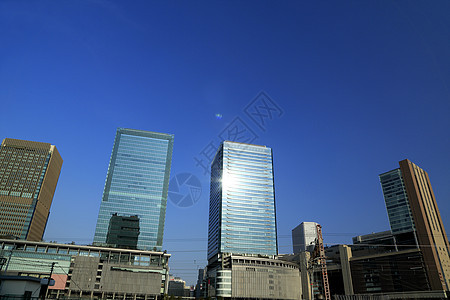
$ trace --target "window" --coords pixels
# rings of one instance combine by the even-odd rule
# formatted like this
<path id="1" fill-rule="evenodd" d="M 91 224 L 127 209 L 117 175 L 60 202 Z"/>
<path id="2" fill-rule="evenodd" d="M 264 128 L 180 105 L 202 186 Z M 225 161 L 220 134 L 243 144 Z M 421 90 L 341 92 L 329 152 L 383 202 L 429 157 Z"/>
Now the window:
<path id="1" fill-rule="evenodd" d="M 67 254 L 68 253 L 68 249 L 66 248 L 59 248 L 57 252 L 59 253 L 57 254 Z"/>
<path id="2" fill-rule="evenodd" d="M 76 249 L 69 249 L 69 255 L 77 255 L 78 254 L 78 250 Z"/>
<path id="3" fill-rule="evenodd" d="M 36 252 L 43 253 L 47 252 L 46 251 L 46 247 L 38 246 L 36 250 Z"/>
<path id="4" fill-rule="evenodd" d="M 57 249 L 56 248 L 52 248 L 50 247 L 47 249 L 47 253 L 52 253 L 53 254 L 57 253 Z"/>

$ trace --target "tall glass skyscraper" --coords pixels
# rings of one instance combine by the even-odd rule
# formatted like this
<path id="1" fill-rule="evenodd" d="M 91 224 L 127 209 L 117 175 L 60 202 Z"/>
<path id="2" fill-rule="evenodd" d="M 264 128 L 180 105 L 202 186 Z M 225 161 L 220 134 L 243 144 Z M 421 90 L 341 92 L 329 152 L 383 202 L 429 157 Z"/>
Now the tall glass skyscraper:
<path id="1" fill-rule="evenodd" d="M 101 204 L 94 239 L 94 244 L 102 244 L 106 243 L 110 221 L 113 215 L 126 217 L 135 216 L 139 219 L 139 231 L 137 248 L 144 250 L 161 250 L 167 201 L 169 179 L 174 137 L 174 135 L 138 130 L 118 128 L 109 165 Z"/>
<path id="2" fill-rule="evenodd" d="M 388 214 L 389 221 L 391 226 L 392 233 L 396 234 L 415 230 L 414 223 L 402 174 L 400 169 L 396 169 L 379 175 Z"/>
<path id="3" fill-rule="evenodd" d="M 225 141 L 220 145 L 211 166 L 211 175 L 208 244 L 208 260 L 220 253 L 247 254 L 277 255 L 276 212 L 275 203 L 272 149 L 268 147 Z"/>

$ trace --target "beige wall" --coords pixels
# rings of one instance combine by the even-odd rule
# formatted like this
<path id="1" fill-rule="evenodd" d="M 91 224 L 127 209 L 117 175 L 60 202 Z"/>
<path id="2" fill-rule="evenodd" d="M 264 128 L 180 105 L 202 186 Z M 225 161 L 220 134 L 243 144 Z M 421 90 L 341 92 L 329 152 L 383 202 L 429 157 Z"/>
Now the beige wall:
<path id="1" fill-rule="evenodd" d="M 449 290 L 450 284 L 450 268 L 449 245 L 437 204 L 428 175 L 424 170 L 408 160 L 404 160 L 399 163 L 408 196 L 408 200 L 410 205 L 416 229 L 418 241 L 423 254 L 430 283 L 432 290 Z"/>
<path id="2" fill-rule="evenodd" d="M 103 263 L 101 270 L 101 275 L 97 277 L 98 267 L 100 261 L 98 257 L 76 256 L 74 259 L 74 265 L 71 278 L 70 290 L 79 291 L 80 289 L 84 291 L 93 291 L 96 283 L 96 279 L 99 278 L 98 284 L 100 288 L 96 290 L 103 292 L 112 293 L 117 292 L 135 294 L 146 294 L 159 295 L 161 291 L 162 274 L 149 272 L 148 268 L 136 266 L 132 266 Z M 133 269 L 135 272 L 128 271 L 125 269 Z"/>
<path id="3" fill-rule="evenodd" d="M 9 235 L 34 241 L 40 241 L 43 236 L 55 190 L 57 184 L 63 161 L 55 146 L 46 143 L 9 139 L 7 138 L 3 140 L 0 152 L 0 219 L 4 220 L 0 224 L 0 235 Z M 34 195 L 41 181 L 41 173 L 43 172 L 46 160 L 49 154 L 51 155 L 44 175 L 36 204 L 34 199 Z M 30 213 L 34 213 L 30 220 L 27 216 Z"/>
<path id="4" fill-rule="evenodd" d="M 33 217 L 30 227 L 30 230 L 27 237 L 27 240 L 38 241 L 42 240 L 47 221 L 49 214 L 51 205 L 56 188 L 62 166 L 63 161 L 57 150 L 55 146 L 50 146 L 51 156 L 39 194 L 34 216 Z"/>
<path id="5" fill-rule="evenodd" d="M 301 284 L 300 273 L 298 268 L 293 269 L 274 266 L 261 266 L 255 265 L 251 266 L 239 265 L 233 265 L 232 270 L 232 297 L 246 298 L 287 299 L 301 299 Z"/>

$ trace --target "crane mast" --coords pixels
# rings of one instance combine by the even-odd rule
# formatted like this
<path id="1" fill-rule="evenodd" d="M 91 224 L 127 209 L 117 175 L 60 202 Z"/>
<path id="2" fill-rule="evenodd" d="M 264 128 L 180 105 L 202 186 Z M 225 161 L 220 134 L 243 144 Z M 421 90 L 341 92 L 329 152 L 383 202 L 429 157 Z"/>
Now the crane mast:
<path id="1" fill-rule="evenodd" d="M 315 246 L 314 250 L 310 259 L 311 266 L 315 265 L 319 265 L 321 269 L 322 277 L 323 289 L 325 300 L 331 300 L 330 290 L 329 285 L 327 268 L 326 263 L 326 259 L 323 241 L 322 230 L 321 225 L 317 224 L 316 227 L 317 234 Z"/>

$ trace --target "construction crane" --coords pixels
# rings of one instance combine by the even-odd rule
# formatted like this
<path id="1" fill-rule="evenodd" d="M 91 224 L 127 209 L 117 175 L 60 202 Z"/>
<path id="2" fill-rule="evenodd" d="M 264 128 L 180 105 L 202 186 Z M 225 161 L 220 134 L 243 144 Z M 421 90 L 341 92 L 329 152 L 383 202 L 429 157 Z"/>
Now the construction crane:
<path id="1" fill-rule="evenodd" d="M 327 269 L 326 263 L 326 259 L 323 241 L 322 233 L 322 229 L 321 225 L 317 224 L 316 229 L 317 235 L 315 243 L 315 247 L 310 258 L 310 266 L 313 267 L 319 265 L 321 269 L 322 276 L 323 290 L 325 300 L 331 300 L 330 290 L 329 285 Z"/>

